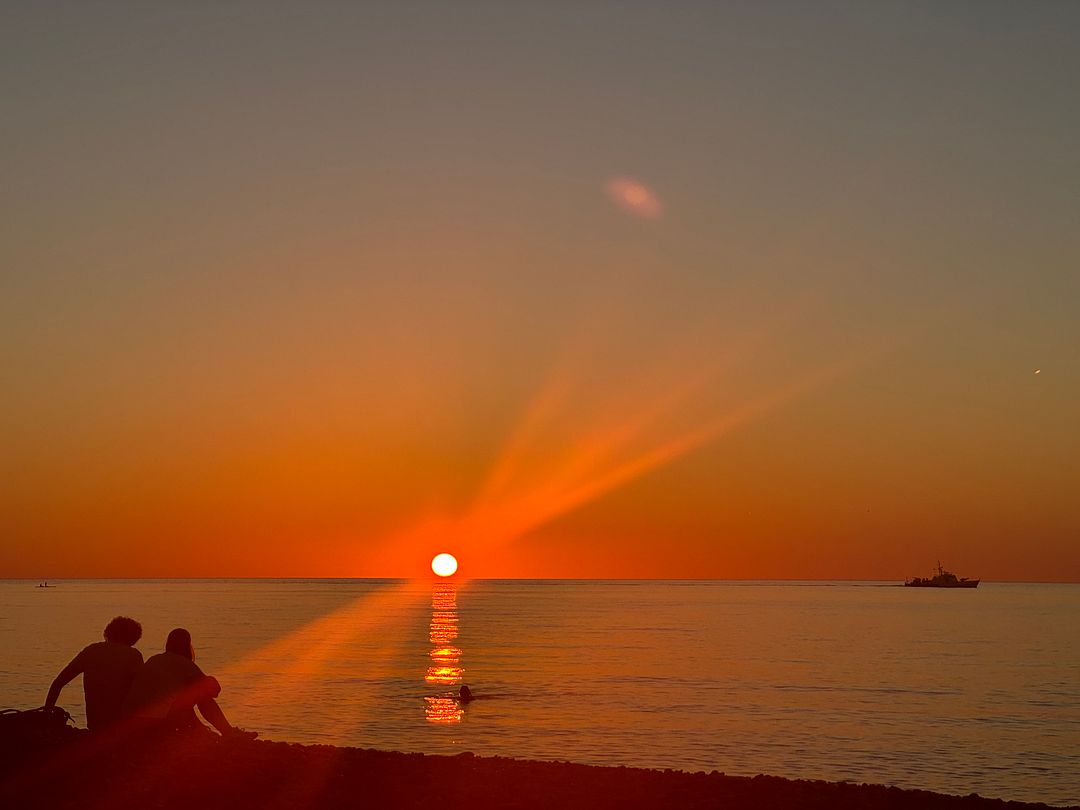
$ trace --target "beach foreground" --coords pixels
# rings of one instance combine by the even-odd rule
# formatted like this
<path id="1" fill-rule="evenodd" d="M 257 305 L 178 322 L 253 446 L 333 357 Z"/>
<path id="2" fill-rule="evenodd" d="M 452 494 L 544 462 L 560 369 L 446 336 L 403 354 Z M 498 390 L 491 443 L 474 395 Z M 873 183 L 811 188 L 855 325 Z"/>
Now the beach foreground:
<path id="1" fill-rule="evenodd" d="M 717 773 L 692 773 L 481 757 L 466 753 L 452 757 L 264 741 L 202 739 L 153 743 L 101 742 L 81 733 L 59 744 L 0 738 L 0 806 L 24 808 L 159 808 L 163 809 L 312 808 L 327 810 L 358 807 L 476 809 L 481 808 L 715 808 L 858 808 L 866 810 L 881 808 L 1042 808 L 1048 805 L 987 799 L 974 795 L 960 797 L 891 787 L 786 779 L 772 776 L 738 777 Z"/>

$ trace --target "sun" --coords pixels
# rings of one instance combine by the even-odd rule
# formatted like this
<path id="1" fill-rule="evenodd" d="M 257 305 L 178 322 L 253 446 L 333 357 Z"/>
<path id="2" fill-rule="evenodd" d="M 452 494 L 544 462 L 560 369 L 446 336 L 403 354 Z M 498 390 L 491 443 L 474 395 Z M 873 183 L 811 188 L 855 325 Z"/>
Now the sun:
<path id="1" fill-rule="evenodd" d="M 439 553 L 432 559 L 431 566 L 433 572 L 440 577 L 448 577 L 452 575 L 457 571 L 458 565 L 457 559 L 452 555 L 448 553 Z"/>

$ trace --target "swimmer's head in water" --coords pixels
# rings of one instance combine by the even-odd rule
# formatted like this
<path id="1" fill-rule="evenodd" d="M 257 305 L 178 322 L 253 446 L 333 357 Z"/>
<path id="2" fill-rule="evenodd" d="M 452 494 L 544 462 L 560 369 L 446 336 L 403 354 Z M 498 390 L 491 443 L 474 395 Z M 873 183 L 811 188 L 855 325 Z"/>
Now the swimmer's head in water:
<path id="1" fill-rule="evenodd" d="M 468 702 L 473 700 L 473 695 L 470 688 L 466 685 L 462 685 L 459 691 L 459 699 L 464 702 Z"/>

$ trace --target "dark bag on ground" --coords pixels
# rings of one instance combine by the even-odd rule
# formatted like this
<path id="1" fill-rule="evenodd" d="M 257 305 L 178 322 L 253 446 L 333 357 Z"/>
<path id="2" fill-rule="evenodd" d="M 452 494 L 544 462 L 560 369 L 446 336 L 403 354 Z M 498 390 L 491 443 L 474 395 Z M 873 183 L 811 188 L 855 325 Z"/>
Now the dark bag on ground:
<path id="1" fill-rule="evenodd" d="M 0 710 L 0 740 L 6 743 L 21 742 L 29 744 L 67 740 L 79 735 L 79 731 L 74 725 L 70 714 L 62 708 L 54 706 L 23 711 L 11 709 Z"/>

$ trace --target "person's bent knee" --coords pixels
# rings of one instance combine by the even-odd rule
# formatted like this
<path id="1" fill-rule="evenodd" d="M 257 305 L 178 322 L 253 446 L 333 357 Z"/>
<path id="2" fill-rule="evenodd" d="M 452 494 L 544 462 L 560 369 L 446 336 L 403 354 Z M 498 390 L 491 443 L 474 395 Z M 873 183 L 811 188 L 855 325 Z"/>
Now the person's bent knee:
<path id="1" fill-rule="evenodd" d="M 221 686 L 215 677 L 205 676 L 193 682 L 185 688 L 173 706 L 190 707 L 207 700 L 217 698 L 221 691 Z"/>
<path id="2" fill-rule="evenodd" d="M 215 699 L 221 694 L 221 687 L 219 681 L 214 677 L 210 676 L 206 676 L 198 683 L 198 691 L 199 701 L 209 699 Z"/>

